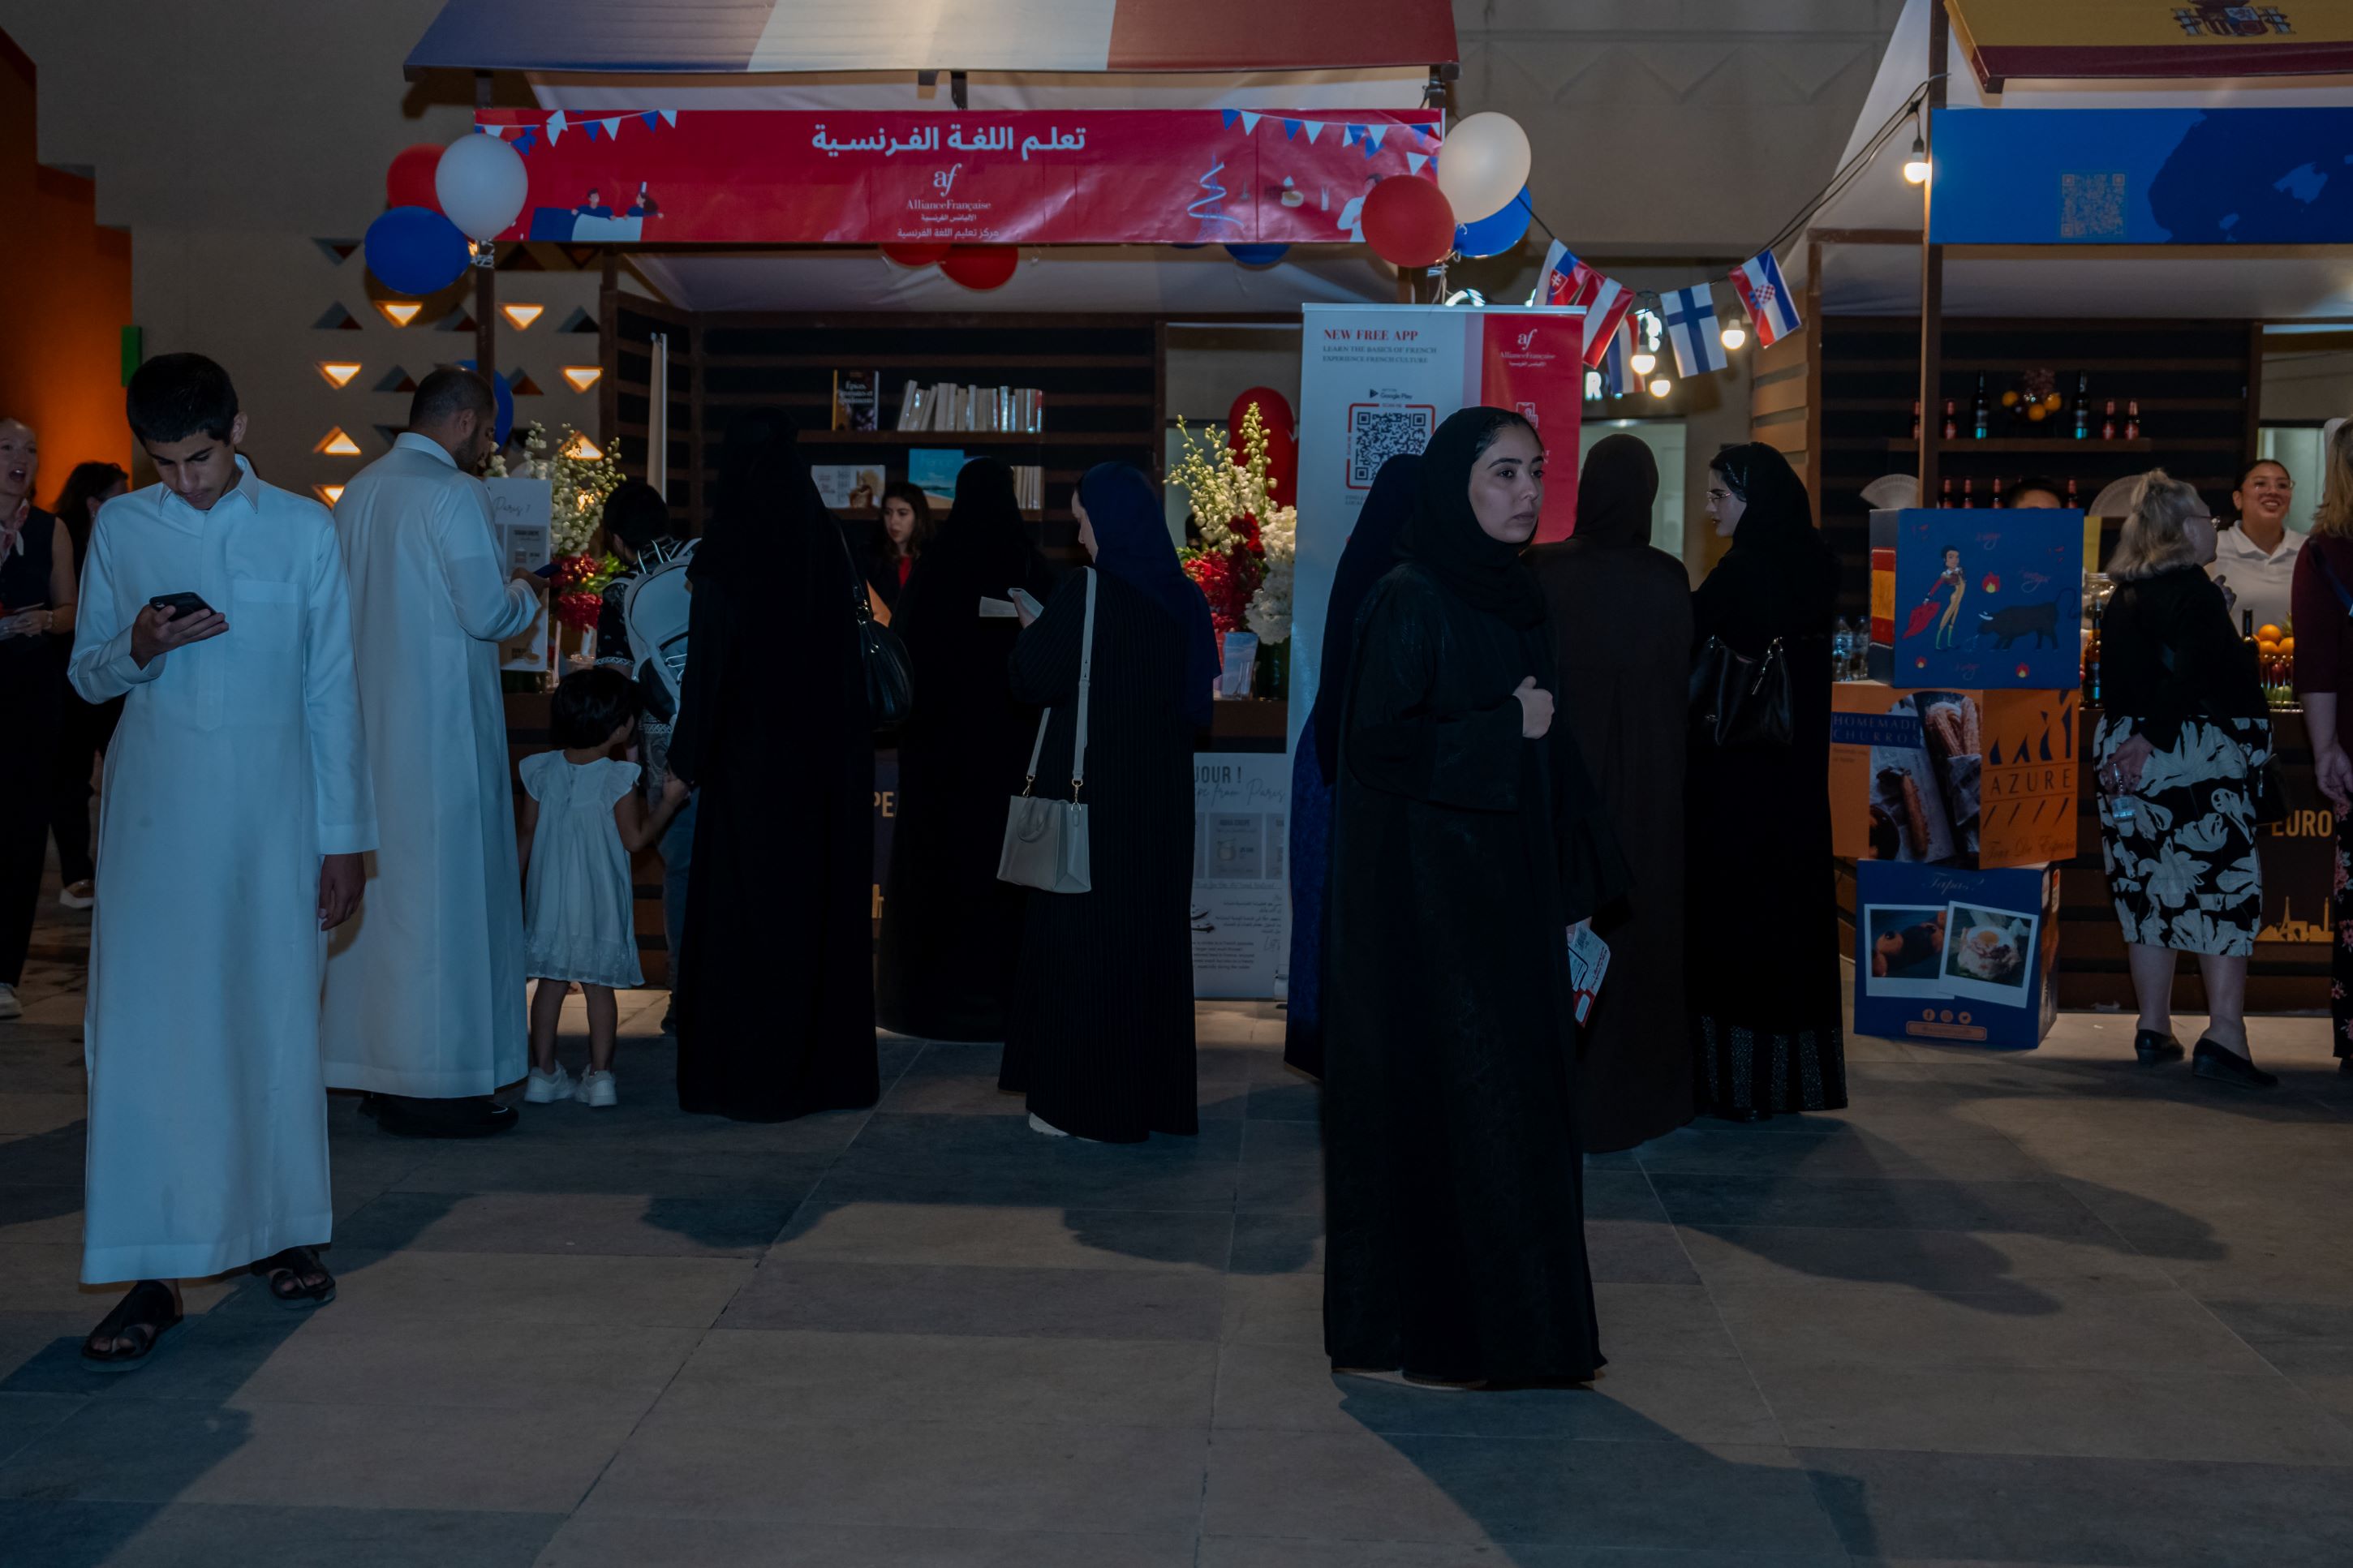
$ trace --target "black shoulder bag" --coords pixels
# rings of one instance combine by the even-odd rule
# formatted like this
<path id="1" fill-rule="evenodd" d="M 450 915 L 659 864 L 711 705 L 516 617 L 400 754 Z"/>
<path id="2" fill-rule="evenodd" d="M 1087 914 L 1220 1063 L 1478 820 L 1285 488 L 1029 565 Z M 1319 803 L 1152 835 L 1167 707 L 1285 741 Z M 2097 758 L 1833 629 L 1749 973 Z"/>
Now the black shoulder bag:
<path id="1" fill-rule="evenodd" d="M 838 522 L 827 520 L 834 527 L 850 569 L 853 586 L 853 608 L 865 689 L 874 729 L 885 729 L 903 723 L 912 710 L 912 678 L 910 658 L 902 640 L 892 630 L 873 619 L 869 588 Z"/>
<path id="2" fill-rule="evenodd" d="M 1691 676 L 1689 708 L 1694 733 L 1724 751 L 1789 746 L 1793 738 L 1793 707 L 1784 640 L 1773 638 L 1761 657 L 1752 658 L 1737 651 L 1718 637 L 1711 636 L 1701 650 Z"/>

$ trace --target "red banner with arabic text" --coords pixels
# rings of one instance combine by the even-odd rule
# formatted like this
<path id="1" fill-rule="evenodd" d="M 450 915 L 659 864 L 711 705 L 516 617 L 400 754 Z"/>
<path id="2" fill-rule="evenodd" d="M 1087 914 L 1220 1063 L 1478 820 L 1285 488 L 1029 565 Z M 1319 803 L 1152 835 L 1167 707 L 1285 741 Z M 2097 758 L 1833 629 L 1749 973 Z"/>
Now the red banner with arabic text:
<path id="1" fill-rule="evenodd" d="M 871 244 L 933 242 L 1052 244 L 1360 243 L 1363 197 L 1382 177 L 1434 177 L 1440 126 L 1437 110 L 1247 111 L 1213 110 L 881 113 L 775 110 L 480 110 L 477 126 L 521 151 L 531 181 L 523 216 L 501 238 L 598 243 Z"/>

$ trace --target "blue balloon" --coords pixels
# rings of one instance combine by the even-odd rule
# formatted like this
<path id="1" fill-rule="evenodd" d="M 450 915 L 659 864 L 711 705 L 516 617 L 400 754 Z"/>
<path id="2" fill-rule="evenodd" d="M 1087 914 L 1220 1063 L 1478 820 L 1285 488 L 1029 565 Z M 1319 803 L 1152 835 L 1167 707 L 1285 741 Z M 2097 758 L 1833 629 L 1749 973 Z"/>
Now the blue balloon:
<path id="1" fill-rule="evenodd" d="M 1175 242 L 1173 247 L 1181 250 L 1193 250 L 1206 247 L 1207 242 L 1197 242 L 1193 243 Z"/>
<path id="2" fill-rule="evenodd" d="M 1249 244 L 1228 244 L 1224 247 L 1235 261 L 1246 266 L 1256 267 L 1270 266 L 1281 260 L 1290 247 L 1287 244 L 1272 243 L 1252 243 Z"/>
<path id="3" fill-rule="evenodd" d="M 420 205 L 390 208 L 369 225 L 364 236 L 364 250 L 366 268 L 386 287 L 403 295 L 420 296 L 433 294 L 462 278 L 470 261 L 470 248 L 465 235 L 443 214 Z"/>
<path id="4" fill-rule="evenodd" d="M 494 396 L 495 412 L 493 437 L 498 446 L 502 448 L 507 444 L 513 426 L 515 412 L 512 390 L 502 374 L 493 372 L 489 374 Z M 477 361 L 469 359 L 459 362 L 462 369 L 478 370 Z"/>
<path id="5" fill-rule="evenodd" d="M 1525 185 L 1517 196 L 1494 214 L 1472 223 L 1458 225 L 1455 233 L 1455 249 L 1466 258 L 1495 256 L 1516 246 L 1529 228 L 1533 216 L 1530 194 Z"/>

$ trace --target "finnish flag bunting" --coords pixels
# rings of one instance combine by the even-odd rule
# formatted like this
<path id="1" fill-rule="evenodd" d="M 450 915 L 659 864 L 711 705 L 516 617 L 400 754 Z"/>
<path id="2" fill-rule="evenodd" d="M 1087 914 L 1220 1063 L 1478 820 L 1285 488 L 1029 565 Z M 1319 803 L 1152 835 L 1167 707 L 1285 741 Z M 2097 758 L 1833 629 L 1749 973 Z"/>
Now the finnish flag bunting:
<path id="1" fill-rule="evenodd" d="M 1723 370 L 1728 362 L 1718 331 L 1710 286 L 1704 284 L 1665 293 L 1661 296 L 1661 315 L 1682 376 L 1688 378 L 1700 374 Z"/>
<path id="2" fill-rule="evenodd" d="M 1784 337 L 1799 331 L 1804 324 L 1772 252 L 1768 249 L 1749 259 L 1728 275 L 1751 318 L 1760 347 L 1768 347 Z"/>

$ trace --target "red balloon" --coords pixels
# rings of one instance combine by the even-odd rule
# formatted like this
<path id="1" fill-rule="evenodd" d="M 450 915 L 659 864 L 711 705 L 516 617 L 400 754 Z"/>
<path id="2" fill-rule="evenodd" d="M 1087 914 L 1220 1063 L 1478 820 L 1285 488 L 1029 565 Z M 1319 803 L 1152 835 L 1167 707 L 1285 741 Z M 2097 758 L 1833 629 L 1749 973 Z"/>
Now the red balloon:
<path id="1" fill-rule="evenodd" d="M 946 242 L 923 242 L 919 243 L 886 244 L 881 247 L 886 258 L 901 266 L 911 268 L 921 268 L 943 263 L 951 254 L 952 247 Z"/>
<path id="2" fill-rule="evenodd" d="M 1237 396 L 1229 409 L 1228 422 L 1229 446 L 1238 461 L 1246 458 L 1241 439 L 1242 422 L 1247 409 L 1255 403 L 1267 435 L 1269 477 L 1274 481 L 1274 495 L 1279 504 L 1296 504 L 1295 488 L 1298 463 L 1295 413 L 1282 393 L 1271 387 L 1254 386 Z"/>
<path id="3" fill-rule="evenodd" d="M 437 142 L 409 146 L 395 156 L 388 169 L 386 180 L 387 207 L 422 206 L 438 213 L 441 211 L 434 179 L 444 147 Z"/>
<path id="4" fill-rule="evenodd" d="M 1362 226 L 1368 243 L 1379 257 L 1403 268 L 1435 266 L 1451 251 L 1456 221 L 1450 204 L 1434 182 L 1409 175 L 1392 175 L 1378 182 L 1367 195 L 1362 210 Z"/>
<path id="5" fill-rule="evenodd" d="M 986 291 L 1001 287 L 1012 279 L 1019 263 L 1019 252 L 1016 246 L 955 246 L 940 264 L 942 271 L 953 280 L 968 289 Z"/>
<path id="6" fill-rule="evenodd" d="M 1295 415 L 1284 395 L 1275 389 L 1262 385 L 1249 388 L 1236 397 L 1229 408 L 1228 422 L 1231 430 L 1239 434 L 1247 408 L 1253 403 L 1258 404 L 1261 419 L 1271 436 L 1290 437 L 1295 432 Z"/>

